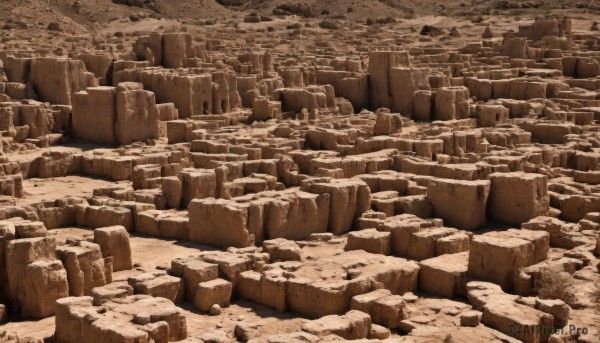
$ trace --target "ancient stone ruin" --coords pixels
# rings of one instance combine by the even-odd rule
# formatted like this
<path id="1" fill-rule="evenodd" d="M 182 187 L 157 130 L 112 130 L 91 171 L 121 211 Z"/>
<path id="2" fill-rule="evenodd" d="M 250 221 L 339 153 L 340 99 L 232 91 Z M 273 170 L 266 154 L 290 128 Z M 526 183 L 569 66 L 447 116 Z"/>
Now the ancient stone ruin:
<path id="1" fill-rule="evenodd" d="M 217 342 L 515 342 L 538 343 L 600 342 L 600 64 L 599 5 L 581 1 L 371 1 L 205 1 L 2 1 L 0 14 L 0 342 L 110 343 Z"/>

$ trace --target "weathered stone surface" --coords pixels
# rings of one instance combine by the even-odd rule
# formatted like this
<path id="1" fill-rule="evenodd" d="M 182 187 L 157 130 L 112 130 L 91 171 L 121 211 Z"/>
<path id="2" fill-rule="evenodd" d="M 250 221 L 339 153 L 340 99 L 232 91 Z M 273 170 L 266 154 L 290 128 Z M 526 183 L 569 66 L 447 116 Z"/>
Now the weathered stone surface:
<path id="1" fill-rule="evenodd" d="M 436 179 L 429 182 L 427 188 L 427 197 L 431 200 L 434 212 L 434 216 L 443 219 L 447 225 L 467 230 L 471 230 L 479 228 L 486 224 L 486 208 L 490 187 L 490 181 L 462 181 L 456 180 Z"/>
<path id="2" fill-rule="evenodd" d="M 539 174 L 515 173 L 490 174 L 491 185 L 488 206 L 489 215 L 491 220 L 510 225 L 519 225 L 533 218 L 547 213 L 549 206 L 549 201 L 547 181 L 547 177 Z"/>
<path id="3" fill-rule="evenodd" d="M 520 268 L 529 266 L 534 263 L 534 246 L 531 242 L 518 238 L 503 238 L 483 235 L 474 238 L 470 245 L 468 269 L 468 275 L 472 277 L 492 282 L 499 285 L 505 289 L 510 289 L 513 285 L 514 280 Z"/>
<path id="4" fill-rule="evenodd" d="M 100 311 L 92 303 L 92 297 L 71 297 L 60 299 L 57 303 L 56 328 L 56 339 L 61 342 L 102 341 L 108 341 L 114 339 L 121 341 L 133 340 L 142 341 L 150 340 L 167 342 L 184 340 L 187 336 L 187 326 L 185 317 L 175 305 L 167 299 L 136 295 L 127 297 L 118 301 L 109 301 L 105 303 Z"/>
<path id="5" fill-rule="evenodd" d="M 100 228 L 94 230 L 94 242 L 99 245 L 102 252 L 103 257 L 112 257 L 113 270 L 118 271 L 131 269 L 133 265 L 132 261 L 131 248 L 129 240 L 129 235 L 125 228 L 121 226 L 114 226 L 110 227 Z"/>

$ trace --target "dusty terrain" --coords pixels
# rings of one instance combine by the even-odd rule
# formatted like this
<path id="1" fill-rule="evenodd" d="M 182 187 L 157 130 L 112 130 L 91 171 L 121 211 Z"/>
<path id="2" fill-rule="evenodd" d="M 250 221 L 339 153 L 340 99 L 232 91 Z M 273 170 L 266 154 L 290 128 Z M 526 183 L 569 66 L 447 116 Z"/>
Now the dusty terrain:
<path id="1" fill-rule="evenodd" d="M 0 342 L 339 342 L 600 342 L 600 2 L 576 0 L 346 0 L 187 0 L 4 0 L 0 2 L 0 306 Z"/>

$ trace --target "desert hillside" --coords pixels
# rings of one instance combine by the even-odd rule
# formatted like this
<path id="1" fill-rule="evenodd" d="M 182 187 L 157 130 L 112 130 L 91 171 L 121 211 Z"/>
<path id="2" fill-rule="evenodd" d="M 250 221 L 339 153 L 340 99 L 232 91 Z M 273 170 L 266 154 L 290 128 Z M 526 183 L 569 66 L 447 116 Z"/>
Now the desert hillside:
<path id="1" fill-rule="evenodd" d="M 388 17 L 397 20 L 413 18 L 417 15 L 474 16 L 496 13 L 516 15 L 520 13 L 531 14 L 539 14 L 562 10 L 593 13 L 600 10 L 600 1 L 595 0 L 442 0 L 308 0 L 293 2 L 286 0 L 126 0 L 2 0 L 0 4 L 0 19 L 5 27 L 26 28 L 34 30 L 45 27 L 52 22 L 57 22 L 67 29 L 80 30 L 95 29 L 108 26 L 115 21 L 125 17 L 151 17 L 193 21 L 211 18 L 225 20 L 233 16 L 256 11 L 263 15 L 273 15 L 273 11 L 280 13 L 296 14 L 302 16 L 353 20 L 358 21 L 375 20 Z"/>

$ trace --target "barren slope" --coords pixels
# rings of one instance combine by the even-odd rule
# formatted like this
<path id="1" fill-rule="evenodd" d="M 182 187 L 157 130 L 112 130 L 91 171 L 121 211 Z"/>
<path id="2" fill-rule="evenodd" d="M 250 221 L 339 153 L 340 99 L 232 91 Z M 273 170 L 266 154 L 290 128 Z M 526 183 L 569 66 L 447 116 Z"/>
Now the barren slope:
<path id="1" fill-rule="evenodd" d="M 232 11 L 212 0 L 191 0 L 187 1 L 157 0 L 156 5 L 157 12 L 149 9 L 115 3 L 111 0 L 32 0 L 28 1 L 14 0 L 1 0 L 0 5 L 0 27 L 21 29 L 26 28 L 31 30 L 44 29 L 52 22 L 59 23 L 63 30 L 81 33 L 90 29 L 95 30 L 109 27 L 114 21 L 124 18 L 133 16 L 133 21 L 138 17 L 148 16 L 158 18 L 163 17 L 175 19 L 191 19 L 222 18 L 232 15 Z"/>
<path id="2" fill-rule="evenodd" d="M 577 8 L 594 13 L 600 10 L 600 0 L 495 0 L 491 1 L 485 0 L 302 0 L 298 1 L 278 0 L 146 0 L 147 8 L 123 5 L 114 2 L 127 3 L 131 0 L 31 0 L 27 1 L 15 0 L 1 0 L 0 5 L 0 28 L 26 28 L 30 30 L 46 29 L 49 23 L 56 22 L 60 24 L 63 30 L 80 33 L 90 30 L 105 29 L 117 20 L 129 17 L 164 17 L 169 19 L 194 21 L 209 18 L 228 19 L 238 11 L 246 12 L 257 11 L 264 15 L 272 15 L 274 9 L 283 5 L 301 5 L 310 8 L 314 16 L 323 17 L 344 18 L 360 21 L 388 17 L 399 20 L 421 15 L 481 15 L 495 11 L 501 14 L 517 14 L 521 12 L 533 12 L 550 9 Z"/>

